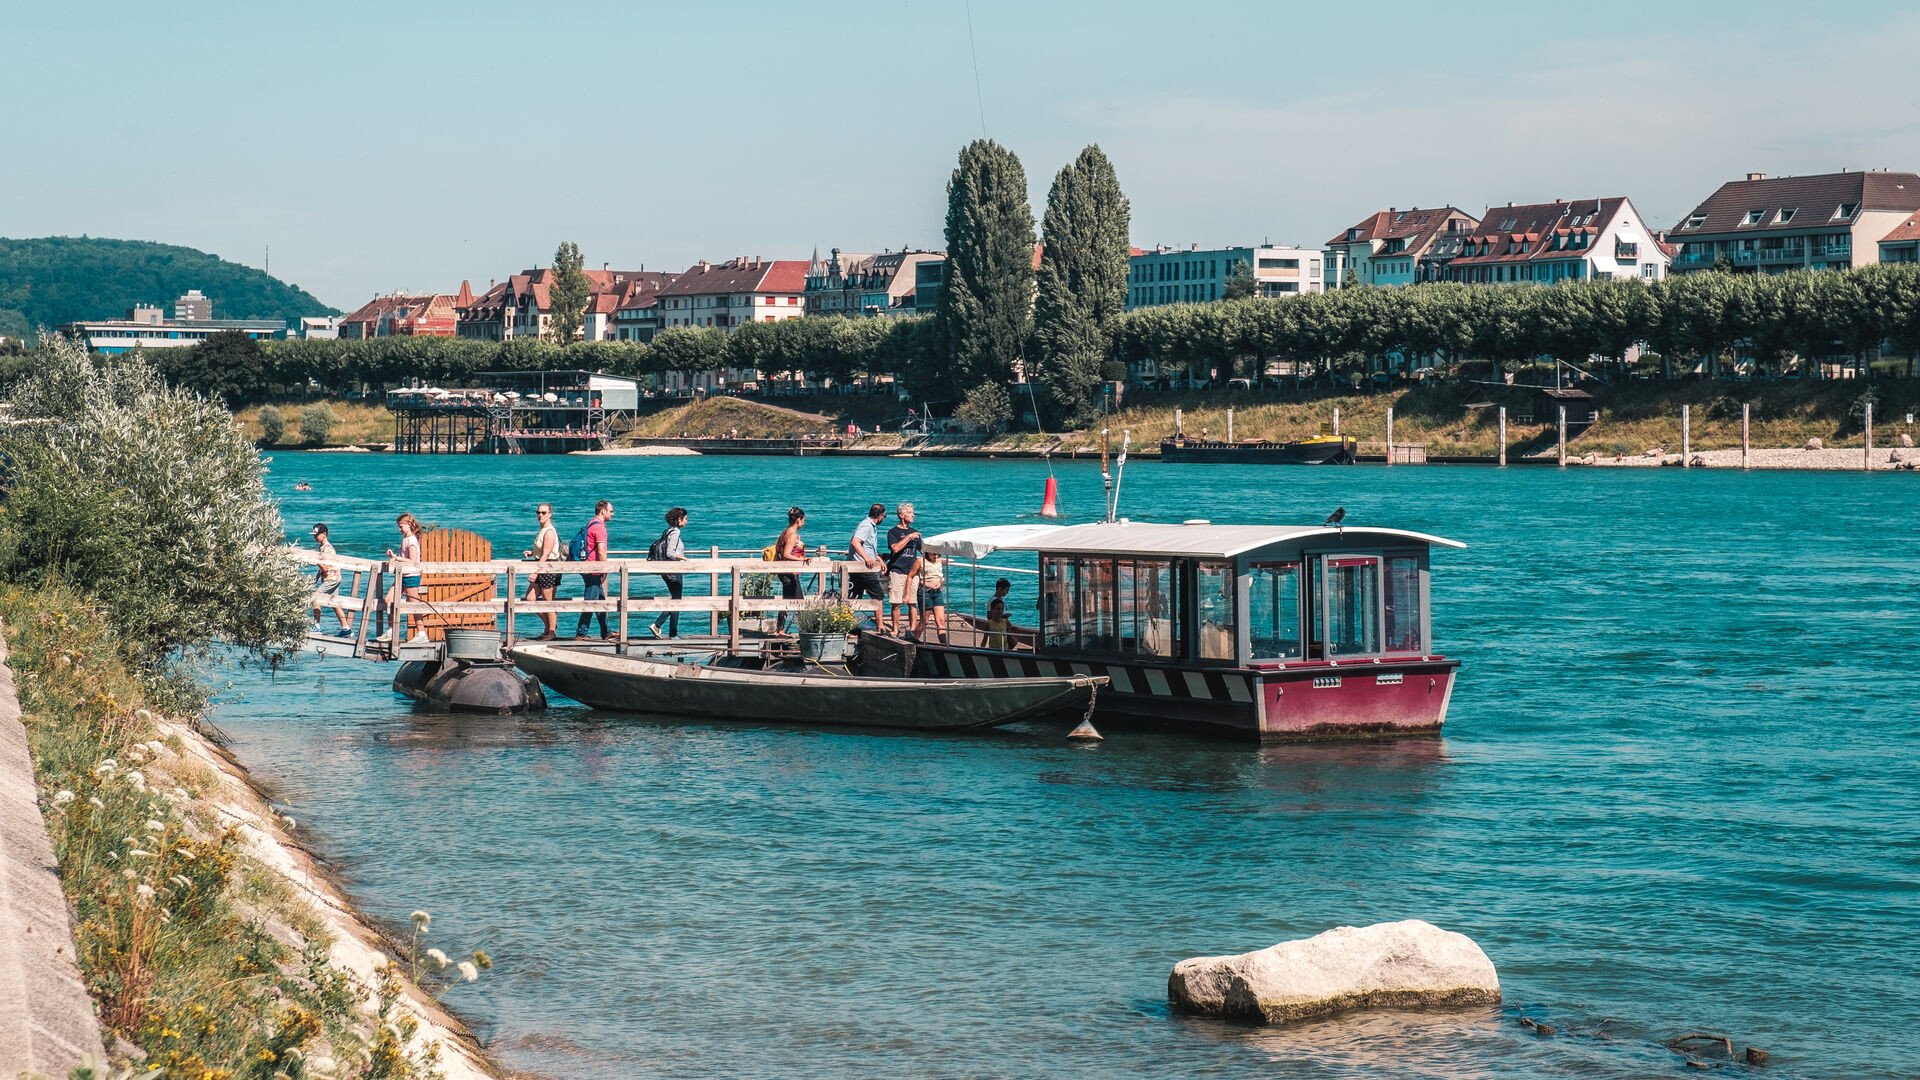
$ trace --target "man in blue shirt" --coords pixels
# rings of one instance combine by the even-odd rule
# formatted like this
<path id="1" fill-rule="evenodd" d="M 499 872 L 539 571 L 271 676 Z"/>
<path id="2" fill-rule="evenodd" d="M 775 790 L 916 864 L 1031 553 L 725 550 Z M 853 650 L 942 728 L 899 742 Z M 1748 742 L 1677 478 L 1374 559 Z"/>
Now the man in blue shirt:
<path id="1" fill-rule="evenodd" d="M 886 565 L 879 556 L 877 525 L 885 518 L 886 508 L 882 503 L 875 503 L 853 532 L 848 553 L 848 561 L 859 563 L 866 568 L 864 572 L 849 573 L 848 583 L 849 599 L 870 598 L 876 600 L 885 600 L 885 589 L 881 577 Z"/>

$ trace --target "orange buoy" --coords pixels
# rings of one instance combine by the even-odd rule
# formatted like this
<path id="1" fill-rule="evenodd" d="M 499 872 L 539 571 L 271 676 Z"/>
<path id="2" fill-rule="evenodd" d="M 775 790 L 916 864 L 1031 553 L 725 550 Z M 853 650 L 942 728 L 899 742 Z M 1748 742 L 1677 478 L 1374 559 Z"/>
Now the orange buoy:
<path id="1" fill-rule="evenodd" d="M 1044 492 L 1043 505 L 1040 511 L 1041 516 L 1050 518 L 1059 516 L 1057 505 L 1057 482 L 1054 477 L 1050 476 L 1046 479 Z"/>

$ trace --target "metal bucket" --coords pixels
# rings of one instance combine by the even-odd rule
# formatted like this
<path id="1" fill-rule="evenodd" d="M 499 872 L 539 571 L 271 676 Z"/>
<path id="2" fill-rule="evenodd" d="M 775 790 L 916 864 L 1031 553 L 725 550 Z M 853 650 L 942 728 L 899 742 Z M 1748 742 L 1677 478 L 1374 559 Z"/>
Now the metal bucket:
<path id="1" fill-rule="evenodd" d="M 450 628 L 445 631 L 446 649 L 448 656 L 457 659 L 488 662 L 497 661 L 500 657 L 503 636 L 495 629 L 461 628 Z"/>
<path id="2" fill-rule="evenodd" d="M 799 636 L 799 649 L 803 658 L 811 660 L 835 662 L 844 660 L 847 648 L 848 639 L 846 633 L 819 633 L 801 632 Z"/>

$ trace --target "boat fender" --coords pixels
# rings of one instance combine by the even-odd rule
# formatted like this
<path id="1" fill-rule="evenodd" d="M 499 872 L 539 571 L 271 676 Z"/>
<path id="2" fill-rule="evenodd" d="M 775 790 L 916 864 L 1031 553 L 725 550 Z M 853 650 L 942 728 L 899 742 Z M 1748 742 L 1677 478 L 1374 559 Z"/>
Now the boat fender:
<path id="1" fill-rule="evenodd" d="M 1090 721 L 1082 720 L 1067 736 L 1068 740 L 1079 741 L 1103 741 L 1103 736 L 1099 734 Z"/>

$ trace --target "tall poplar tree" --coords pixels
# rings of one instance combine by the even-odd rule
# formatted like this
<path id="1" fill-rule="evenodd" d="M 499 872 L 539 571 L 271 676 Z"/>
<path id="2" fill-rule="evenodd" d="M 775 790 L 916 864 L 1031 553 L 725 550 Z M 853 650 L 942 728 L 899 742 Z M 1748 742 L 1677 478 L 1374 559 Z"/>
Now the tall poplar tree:
<path id="1" fill-rule="evenodd" d="M 563 345 L 572 342 L 580 331 L 591 290 L 590 283 L 582 271 L 583 257 L 576 243 L 563 240 L 556 249 L 549 286 L 550 317 L 549 334 L 552 340 Z"/>
<path id="2" fill-rule="evenodd" d="M 1059 414 L 1059 426 L 1081 426 L 1094 416 L 1094 395 L 1106 354 L 1108 324 L 1124 310 L 1130 251 L 1130 209 L 1109 159 L 1097 145 L 1090 145 L 1056 175 L 1043 218 L 1043 253 L 1038 273 L 1035 321 L 1038 374 Z"/>
<path id="3" fill-rule="evenodd" d="M 937 320 L 950 364 L 927 374 L 939 391 L 957 395 L 986 382 L 1007 380 L 1023 341 L 1033 302 L 1032 256 L 1035 228 L 1023 168 L 1014 153 L 990 140 L 978 140 L 963 148 L 948 187 L 949 202 L 945 230 L 947 249 L 946 277 L 937 308 Z"/>

